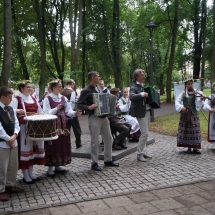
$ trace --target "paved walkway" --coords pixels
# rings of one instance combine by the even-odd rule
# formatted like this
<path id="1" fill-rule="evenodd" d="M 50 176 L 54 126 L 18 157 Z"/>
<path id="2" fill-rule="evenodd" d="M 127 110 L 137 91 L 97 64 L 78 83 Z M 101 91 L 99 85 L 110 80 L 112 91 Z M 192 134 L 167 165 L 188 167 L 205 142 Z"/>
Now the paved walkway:
<path id="1" fill-rule="evenodd" d="M 146 162 L 137 162 L 135 153 L 129 155 L 119 160 L 120 168 L 103 168 L 102 172 L 90 171 L 90 160 L 79 158 L 73 158 L 72 164 L 66 166 L 68 171 L 66 175 L 59 175 L 53 179 L 46 177 L 46 172 L 47 168 L 43 166 L 36 166 L 35 171 L 36 175 L 42 177 L 42 181 L 32 185 L 23 184 L 21 171 L 19 172 L 17 185 L 25 188 L 25 193 L 17 194 L 13 194 L 9 202 L 4 203 L 0 202 L 0 213 L 7 214 L 13 212 L 17 215 L 52 214 L 52 215 L 67 214 L 85 214 L 90 215 L 117 214 L 121 215 L 134 214 L 169 215 L 181 214 L 206 215 L 215 214 L 215 145 L 210 144 L 205 141 L 202 142 L 202 155 L 187 154 L 183 148 L 176 148 L 176 138 L 151 132 L 150 136 L 155 138 L 156 142 L 148 147 L 148 153 L 154 156 Z M 83 144 L 90 144 L 90 137 L 87 133 L 82 136 Z M 103 167 L 103 161 L 98 162 Z"/>

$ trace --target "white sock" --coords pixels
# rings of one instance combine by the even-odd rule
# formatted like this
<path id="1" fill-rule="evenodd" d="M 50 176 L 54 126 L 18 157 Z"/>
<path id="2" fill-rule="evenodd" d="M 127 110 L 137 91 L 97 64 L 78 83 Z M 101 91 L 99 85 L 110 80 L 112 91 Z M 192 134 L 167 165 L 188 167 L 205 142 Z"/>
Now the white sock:
<path id="1" fill-rule="evenodd" d="M 49 175 L 53 175 L 54 174 L 53 167 L 54 166 L 50 166 L 49 165 L 48 170 Z"/>
<path id="2" fill-rule="evenodd" d="M 23 176 L 25 180 L 25 181 L 29 182 L 32 181 L 32 180 L 29 175 L 28 170 L 29 169 L 24 169 L 26 170 L 22 170 Z"/>
<path id="3" fill-rule="evenodd" d="M 65 170 L 59 166 L 55 166 L 55 169 L 60 171 Z"/>
<path id="4" fill-rule="evenodd" d="M 29 176 L 31 179 L 36 179 L 37 178 L 33 173 L 33 166 L 30 166 L 28 170 Z"/>

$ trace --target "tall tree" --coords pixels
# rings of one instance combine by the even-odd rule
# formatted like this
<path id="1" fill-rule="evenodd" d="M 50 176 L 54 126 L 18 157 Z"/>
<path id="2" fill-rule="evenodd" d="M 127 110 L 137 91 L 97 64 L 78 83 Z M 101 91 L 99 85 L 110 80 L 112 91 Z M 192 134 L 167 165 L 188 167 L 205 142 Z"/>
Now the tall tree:
<path id="1" fill-rule="evenodd" d="M 211 65 L 211 75 L 210 80 L 211 78 L 211 83 L 215 83 L 215 25 L 213 25 L 213 49 Z M 213 23 L 215 23 L 215 0 L 213 0 Z"/>
<path id="2" fill-rule="evenodd" d="M 166 85 L 167 97 L 166 101 L 169 102 L 171 102 L 171 97 L 172 79 L 172 73 L 174 61 L 175 50 L 176 46 L 176 42 L 178 27 L 179 22 L 178 18 L 179 0 L 175 0 L 174 3 L 174 18 L 173 23 L 169 22 L 171 23 L 172 35 L 171 50 L 170 55 L 169 62 L 167 70 L 167 81 Z"/>
<path id="3" fill-rule="evenodd" d="M 11 1 L 8 0 L 4 0 L 4 54 L 2 70 L 0 80 L 0 86 L 8 86 L 8 82 L 10 70 L 11 60 Z"/>
<path id="4" fill-rule="evenodd" d="M 120 17 L 119 4 L 119 0 L 113 0 L 113 15 L 112 34 L 112 50 L 113 62 L 114 68 L 113 68 L 115 80 L 115 86 L 121 89 L 122 89 L 123 85 L 121 70 L 120 53 Z"/>
<path id="5" fill-rule="evenodd" d="M 39 86 L 40 92 L 39 90 L 40 97 L 42 96 L 45 90 L 46 84 L 46 50 L 45 31 L 45 19 L 44 14 L 45 16 L 45 10 L 46 0 L 42 0 L 41 5 L 40 4 L 39 0 L 33 0 L 35 12 L 36 12 L 38 29 L 38 39 L 40 46 L 40 56 L 41 62 L 40 75 Z"/>
<path id="6" fill-rule="evenodd" d="M 27 80 L 29 79 L 29 75 L 28 70 L 26 64 L 25 58 L 23 54 L 21 38 L 19 34 L 19 30 L 18 28 L 16 14 L 14 0 L 11 0 L 12 13 L 13 25 L 14 32 L 15 36 L 15 45 L 17 52 L 17 53 L 21 66 L 23 73 L 22 71 L 22 76 L 23 78 L 21 79 L 25 79 Z"/>

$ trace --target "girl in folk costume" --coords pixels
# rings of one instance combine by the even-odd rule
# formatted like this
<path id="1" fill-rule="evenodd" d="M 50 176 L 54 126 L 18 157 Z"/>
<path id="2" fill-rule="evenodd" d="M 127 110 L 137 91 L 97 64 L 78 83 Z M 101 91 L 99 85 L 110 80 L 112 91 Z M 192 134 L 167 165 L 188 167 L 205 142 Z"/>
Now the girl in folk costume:
<path id="1" fill-rule="evenodd" d="M 23 182 L 27 183 L 28 184 L 32 184 L 36 181 L 40 181 L 40 178 L 36 177 L 33 173 L 33 165 L 37 164 L 38 165 L 44 165 L 45 161 L 44 156 L 45 156 L 44 149 L 44 142 L 42 141 L 34 141 L 26 139 L 27 123 L 28 122 L 24 119 L 25 115 L 19 115 L 18 113 L 18 118 L 20 125 L 20 131 L 17 141 L 18 139 L 19 153 L 19 168 L 22 170 L 23 174 Z M 36 99 L 30 96 L 31 92 L 32 84 L 31 86 L 31 81 L 27 80 L 22 80 L 24 81 L 18 82 L 18 88 L 21 93 L 16 97 L 15 97 L 11 103 L 11 106 L 15 109 L 23 109 L 27 113 L 41 113 L 43 112 Z"/>
<path id="2" fill-rule="evenodd" d="M 210 98 L 205 100 L 203 109 L 208 112 L 209 112 L 209 116 L 208 129 L 208 142 L 215 142 L 215 83 L 212 84 L 213 91 L 212 95 L 211 95 L 208 97 Z"/>
<path id="3" fill-rule="evenodd" d="M 201 139 L 200 124 L 198 114 L 203 104 L 201 97 L 197 97 L 195 94 L 195 90 L 193 87 L 193 80 L 187 80 L 185 83 L 185 91 L 181 92 L 175 101 L 175 105 L 176 111 L 180 112 L 180 118 L 177 136 L 177 146 L 180 147 L 188 147 L 187 153 L 191 153 L 191 148 L 193 148 L 193 153 L 197 154 L 201 154 L 201 152 L 197 149 L 201 149 Z M 201 91 L 198 92 L 202 93 Z"/>
<path id="4" fill-rule="evenodd" d="M 118 100 L 119 110 L 120 108 L 120 113 L 125 120 L 132 126 L 131 129 L 130 133 L 129 138 L 132 139 L 138 140 L 140 135 L 140 129 L 138 121 L 133 117 L 129 115 L 129 110 L 131 103 L 131 102 L 128 97 L 128 90 L 127 88 L 123 88 L 122 93 L 122 97 Z"/>
<path id="5" fill-rule="evenodd" d="M 67 116 L 71 117 L 80 116 L 82 112 L 77 112 L 72 110 L 71 106 L 67 98 L 61 95 L 62 87 L 61 80 L 55 79 L 48 83 L 49 86 L 52 92 L 44 99 L 43 106 L 43 111 L 47 114 L 57 115 L 57 126 L 59 138 L 55 140 L 45 142 L 45 148 L 46 166 L 49 166 L 47 173 L 48 177 L 55 177 L 55 172 L 62 173 L 66 173 L 66 170 L 59 167 L 71 163 L 71 147 L 70 136 L 67 123 Z M 53 166 L 55 166 L 55 171 L 54 173 Z"/>

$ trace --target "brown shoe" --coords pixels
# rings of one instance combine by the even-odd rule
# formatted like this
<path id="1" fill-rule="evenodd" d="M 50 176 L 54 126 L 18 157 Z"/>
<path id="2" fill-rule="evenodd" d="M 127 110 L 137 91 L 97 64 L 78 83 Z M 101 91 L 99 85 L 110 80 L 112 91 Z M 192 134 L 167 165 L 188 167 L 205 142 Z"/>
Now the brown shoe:
<path id="1" fill-rule="evenodd" d="M 6 187 L 5 190 L 6 193 L 20 193 L 24 191 L 24 189 L 17 187 Z"/>
<path id="2" fill-rule="evenodd" d="M 9 199 L 8 195 L 4 192 L 2 193 L 0 193 L 0 201 L 5 202 L 3 201 L 8 201 Z"/>

